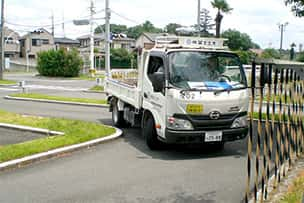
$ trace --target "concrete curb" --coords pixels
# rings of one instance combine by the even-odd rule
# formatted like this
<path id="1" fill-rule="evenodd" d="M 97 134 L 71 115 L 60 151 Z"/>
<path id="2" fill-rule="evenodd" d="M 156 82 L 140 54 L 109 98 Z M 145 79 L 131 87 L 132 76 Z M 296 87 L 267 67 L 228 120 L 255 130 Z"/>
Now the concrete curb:
<path id="1" fill-rule="evenodd" d="M 32 132 L 37 133 L 45 134 L 49 136 L 53 136 L 64 135 L 64 133 L 62 132 L 55 131 L 51 131 L 46 129 L 36 128 L 29 127 L 27 126 L 17 125 L 2 123 L 0 123 L 0 127 L 4 128 L 13 129 L 19 130 Z"/>
<path id="2" fill-rule="evenodd" d="M 63 154 L 90 147 L 95 146 L 101 143 L 107 142 L 118 138 L 118 137 L 122 136 L 123 132 L 119 129 L 115 128 L 116 129 L 115 133 L 111 135 L 106 137 L 100 138 L 83 143 L 73 145 L 61 148 L 55 149 L 50 151 L 37 154 L 18 159 L 9 161 L 8 162 L 0 163 L 0 171 L 4 171 L 10 169 L 19 168 L 25 165 L 31 164 L 39 161 L 48 159 L 59 156 Z"/>
<path id="3" fill-rule="evenodd" d="M 84 106 L 91 107 L 95 107 L 108 108 L 109 106 L 105 104 L 91 104 L 87 103 L 73 102 L 57 101 L 53 100 L 41 99 L 22 98 L 16 97 L 6 96 L 3 98 L 10 100 L 28 101 L 38 102 L 47 103 L 53 103 L 60 104 L 73 105 Z"/>

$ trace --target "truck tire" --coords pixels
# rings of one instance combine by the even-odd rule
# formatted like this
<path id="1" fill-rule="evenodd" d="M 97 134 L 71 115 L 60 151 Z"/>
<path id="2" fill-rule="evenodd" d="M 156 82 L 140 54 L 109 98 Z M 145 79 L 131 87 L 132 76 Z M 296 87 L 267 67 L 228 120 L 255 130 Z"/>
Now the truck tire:
<path id="1" fill-rule="evenodd" d="M 123 127 L 125 123 L 123 116 L 123 111 L 119 111 L 118 108 L 117 104 L 118 103 L 114 102 L 112 111 L 112 121 L 114 126 L 119 127 Z"/>
<path id="2" fill-rule="evenodd" d="M 153 117 L 151 116 L 149 116 L 144 124 L 143 129 L 143 136 L 145 137 L 147 146 L 152 150 L 156 150 L 161 149 L 161 148 L 163 144 L 162 142 L 158 140 L 156 131 L 155 127 L 155 123 Z"/>

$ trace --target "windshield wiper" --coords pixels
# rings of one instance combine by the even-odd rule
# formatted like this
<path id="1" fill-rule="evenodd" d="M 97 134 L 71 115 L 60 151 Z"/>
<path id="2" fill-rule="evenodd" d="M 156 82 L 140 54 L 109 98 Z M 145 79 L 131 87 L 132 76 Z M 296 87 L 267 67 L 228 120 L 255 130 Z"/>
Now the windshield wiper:
<path id="1" fill-rule="evenodd" d="M 204 89 L 195 88 L 191 88 L 189 89 L 181 90 L 182 95 L 183 93 L 192 91 L 197 92 L 210 92 L 210 90 Z"/>
<path id="2" fill-rule="evenodd" d="M 214 95 L 216 95 L 220 93 L 227 92 L 229 93 L 230 91 L 234 91 L 246 89 L 248 88 L 246 86 L 242 87 L 234 88 L 232 87 L 239 85 L 244 85 L 242 83 L 238 83 L 233 85 L 232 84 L 231 88 L 224 89 L 220 90 L 214 91 Z"/>

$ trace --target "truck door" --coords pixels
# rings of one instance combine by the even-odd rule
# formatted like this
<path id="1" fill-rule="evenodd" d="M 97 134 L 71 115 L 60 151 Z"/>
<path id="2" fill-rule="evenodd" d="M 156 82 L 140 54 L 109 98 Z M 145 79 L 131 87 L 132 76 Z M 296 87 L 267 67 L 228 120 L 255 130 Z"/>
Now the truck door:
<path id="1" fill-rule="evenodd" d="M 151 53 L 148 59 L 144 73 L 143 90 L 143 104 L 144 108 L 150 110 L 153 115 L 156 125 L 158 126 L 157 131 L 157 135 L 164 138 L 165 130 L 166 107 L 165 86 L 165 68 L 164 57 L 157 55 Z"/>

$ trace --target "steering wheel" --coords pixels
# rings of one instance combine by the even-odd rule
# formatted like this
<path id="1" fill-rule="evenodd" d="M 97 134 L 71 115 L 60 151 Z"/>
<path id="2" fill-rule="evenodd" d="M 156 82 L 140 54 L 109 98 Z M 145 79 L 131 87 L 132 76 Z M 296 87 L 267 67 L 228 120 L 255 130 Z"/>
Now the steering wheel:
<path id="1" fill-rule="evenodd" d="M 220 74 L 220 80 L 221 82 L 221 78 L 225 78 L 228 79 L 229 82 L 233 81 L 230 79 L 232 78 L 226 75 L 222 74 L 221 76 Z M 225 81 L 226 83 L 226 80 Z"/>

